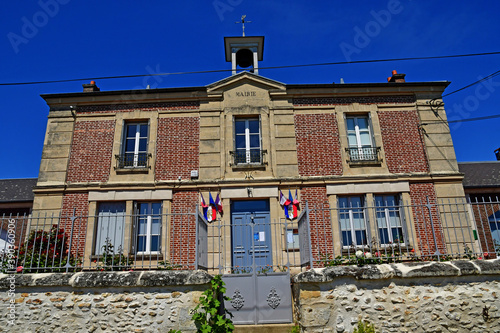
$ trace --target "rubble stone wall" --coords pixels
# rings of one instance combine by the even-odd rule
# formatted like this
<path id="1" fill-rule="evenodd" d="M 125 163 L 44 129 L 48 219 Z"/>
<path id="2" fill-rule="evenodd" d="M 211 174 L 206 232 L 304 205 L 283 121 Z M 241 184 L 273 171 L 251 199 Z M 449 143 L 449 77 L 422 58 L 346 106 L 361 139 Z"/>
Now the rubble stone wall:
<path id="1" fill-rule="evenodd" d="M 474 261 L 456 261 L 441 263 L 390 264 L 358 267 L 349 266 L 314 269 L 294 276 L 294 289 L 296 314 L 304 332 L 352 332 L 359 319 L 375 324 L 376 332 L 469 332 L 473 333 L 500 332 L 500 260 L 476 260 Z"/>
<path id="2" fill-rule="evenodd" d="M 154 272 L 88 272 L 64 274 L 58 273 L 15 275 L 0 274 L 0 332 L 122 332 L 167 332 L 171 329 L 192 332 L 196 331 L 190 311 L 196 306 L 203 291 L 209 288 L 211 276 L 201 271 L 158 271 Z"/>

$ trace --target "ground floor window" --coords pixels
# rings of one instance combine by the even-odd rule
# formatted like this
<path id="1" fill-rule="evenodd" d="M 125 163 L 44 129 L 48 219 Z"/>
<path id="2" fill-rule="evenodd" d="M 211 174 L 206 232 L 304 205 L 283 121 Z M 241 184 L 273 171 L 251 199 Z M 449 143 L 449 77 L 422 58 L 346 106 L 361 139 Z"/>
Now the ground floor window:
<path id="1" fill-rule="evenodd" d="M 368 245 L 367 234 L 367 228 L 364 198 L 363 196 L 352 196 L 348 197 L 339 197 L 338 201 L 340 229 L 342 236 L 342 243 L 343 247 Z"/>
<path id="2" fill-rule="evenodd" d="M 500 251 L 500 211 L 497 211 L 497 212 L 488 217 L 492 237 L 495 251 L 498 252 Z"/>
<path id="3" fill-rule="evenodd" d="M 381 245 L 396 244 L 405 245 L 405 240 L 401 215 L 399 195 L 375 195 L 375 205 L 377 225 L 379 234 L 379 240 Z"/>
<path id="4" fill-rule="evenodd" d="M 94 252 L 97 255 L 102 255 L 103 253 L 110 254 L 109 252 L 118 253 L 123 252 L 124 238 L 124 230 L 126 206 L 125 202 L 104 202 L 99 204 Z"/>
<path id="5" fill-rule="evenodd" d="M 161 244 L 161 214 L 162 206 L 160 202 L 140 202 L 136 204 L 137 211 L 136 226 L 136 250 L 137 254 L 146 254 L 159 253 Z"/>

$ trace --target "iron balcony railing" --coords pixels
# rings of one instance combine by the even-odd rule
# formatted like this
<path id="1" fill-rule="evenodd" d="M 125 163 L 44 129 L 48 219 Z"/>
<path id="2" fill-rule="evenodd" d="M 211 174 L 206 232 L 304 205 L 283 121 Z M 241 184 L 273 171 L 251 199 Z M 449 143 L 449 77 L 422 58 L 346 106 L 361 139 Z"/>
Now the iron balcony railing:
<path id="1" fill-rule="evenodd" d="M 381 162 L 379 155 L 380 147 L 361 147 L 363 148 L 355 147 L 350 147 L 345 149 L 349 156 L 349 162 L 352 163 L 377 162 Z"/>
<path id="2" fill-rule="evenodd" d="M 125 154 L 115 155 L 116 161 L 116 169 L 135 169 L 133 168 L 142 169 L 146 169 L 150 167 L 150 159 L 152 156 L 152 154 L 144 153 L 135 154 L 131 153 L 127 153 Z"/>
<path id="3" fill-rule="evenodd" d="M 264 161 L 264 156 L 267 152 L 267 150 L 253 149 L 249 150 L 243 150 L 229 151 L 233 158 L 232 161 L 232 165 L 237 166 L 260 166 L 266 163 Z"/>

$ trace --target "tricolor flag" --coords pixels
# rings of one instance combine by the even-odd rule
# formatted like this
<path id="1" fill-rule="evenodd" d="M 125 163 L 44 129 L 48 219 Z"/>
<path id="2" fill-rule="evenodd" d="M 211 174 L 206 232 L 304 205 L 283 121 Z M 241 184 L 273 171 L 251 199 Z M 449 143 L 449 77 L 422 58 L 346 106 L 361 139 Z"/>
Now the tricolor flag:
<path id="1" fill-rule="evenodd" d="M 298 212 L 297 212 L 299 208 L 300 201 L 298 199 L 298 194 L 296 189 L 295 198 L 293 201 L 293 218 L 297 218 L 298 214 Z"/>
<path id="2" fill-rule="evenodd" d="M 291 190 L 289 190 L 289 198 L 287 201 L 287 218 L 291 220 L 295 218 L 297 212 L 296 207 L 293 203 L 293 197 L 291 193 Z"/>
<path id="3" fill-rule="evenodd" d="M 212 196 L 210 192 L 209 193 L 209 205 L 207 209 L 207 211 L 206 218 L 208 222 L 211 222 L 215 220 L 216 218 L 216 206 Z"/>
<path id="4" fill-rule="evenodd" d="M 217 194 L 217 196 L 215 200 L 215 204 L 217 208 L 217 211 L 222 214 L 223 210 L 223 208 L 222 203 L 220 199 L 219 194 Z"/>
<path id="5" fill-rule="evenodd" d="M 202 193 L 200 193 L 201 197 L 201 205 L 203 210 L 203 214 L 206 220 L 207 219 L 208 221 L 207 214 L 208 206 L 205 201 L 203 196 Z"/>
<path id="6" fill-rule="evenodd" d="M 287 199 L 286 198 L 281 191 L 280 189 L 279 198 L 280 202 L 279 200 L 281 206 L 285 206 L 284 205 Z"/>

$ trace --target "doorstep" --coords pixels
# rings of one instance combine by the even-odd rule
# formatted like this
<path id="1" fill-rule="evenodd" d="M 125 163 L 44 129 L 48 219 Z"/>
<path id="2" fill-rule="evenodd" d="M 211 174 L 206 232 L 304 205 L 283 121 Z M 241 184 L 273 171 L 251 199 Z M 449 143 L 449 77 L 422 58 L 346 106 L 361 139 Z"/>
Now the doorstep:
<path id="1" fill-rule="evenodd" d="M 260 333 L 290 333 L 295 324 L 272 324 L 250 325 L 235 325 L 235 333 L 251 333 L 255 332 Z"/>

